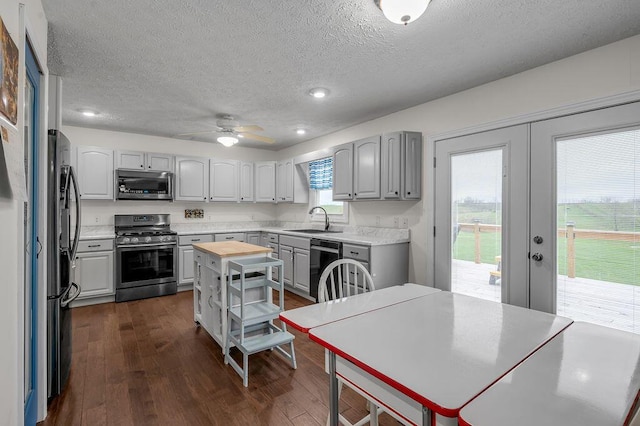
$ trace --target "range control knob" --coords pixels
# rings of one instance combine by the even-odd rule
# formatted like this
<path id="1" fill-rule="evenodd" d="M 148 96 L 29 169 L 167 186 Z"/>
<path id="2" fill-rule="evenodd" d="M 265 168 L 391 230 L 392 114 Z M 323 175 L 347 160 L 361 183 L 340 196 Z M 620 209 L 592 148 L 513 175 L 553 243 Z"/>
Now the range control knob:
<path id="1" fill-rule="evenodd" d="M 153 239 L 149 236 L 147 236 L 146 238 L 145 236 L 145 241 L 146 243 L 150 243 L 152 240 Z"/>
<path id="2" fill-rule="evenodd" d="M 128 244 L 130 242 L 130 238 L 128 237 L 124 237 L 122 241 L 124 244 Z"/>
<path id="3" fill-rule="evenodd" d="M 137 237 L 133 237 L 132 239 L 131 237 L 131 243 L 138 243 L 138 241 L 139 241 Z"/>

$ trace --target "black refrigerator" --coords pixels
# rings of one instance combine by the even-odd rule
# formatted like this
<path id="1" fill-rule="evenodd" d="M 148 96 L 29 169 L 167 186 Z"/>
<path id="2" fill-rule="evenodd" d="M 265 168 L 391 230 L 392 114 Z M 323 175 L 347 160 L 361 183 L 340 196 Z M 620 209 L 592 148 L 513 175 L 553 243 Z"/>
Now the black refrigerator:
<path id="1" fill-rule="evenodd" d="M 48 394 L 49 400 L 59 394 L 67 382 L 71 366 L 71 311 L 68 304 L 80 294 L 81 289 L 74 281 L 75 258 L 79 239 L 81 210 L 80 205 L 80 196 L 75 172 L 71 165 L 71 148 L 69 140 L 58 130 L 48 130 L 47 183 L 48 230 L 47 243 L 48 250 L 47 265 L 47 340 Z"/>

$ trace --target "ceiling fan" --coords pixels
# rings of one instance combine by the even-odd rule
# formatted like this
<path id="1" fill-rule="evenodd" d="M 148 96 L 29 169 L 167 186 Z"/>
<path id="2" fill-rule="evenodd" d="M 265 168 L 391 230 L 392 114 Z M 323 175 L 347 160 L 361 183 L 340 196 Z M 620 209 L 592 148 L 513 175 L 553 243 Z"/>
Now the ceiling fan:
<path id="1" fill-rule="evenodd" d="M 257 125 L 239 125 L 238 121 L 231 115 L 224 114 L 217 116 L 216 124 L 216 128 L 208 131 L 194 132 L 179 134 L 176 136 L 190 136 L 211 133 L 218 133 L 217 141 L 227 147 L 229 147 L 237 143 L 239 138 L 244 138 L 266 143 L 275 143 L 274 139 L 268 137 L 255 134 L 250 132 L 261 131 L 264 129 Z"/>

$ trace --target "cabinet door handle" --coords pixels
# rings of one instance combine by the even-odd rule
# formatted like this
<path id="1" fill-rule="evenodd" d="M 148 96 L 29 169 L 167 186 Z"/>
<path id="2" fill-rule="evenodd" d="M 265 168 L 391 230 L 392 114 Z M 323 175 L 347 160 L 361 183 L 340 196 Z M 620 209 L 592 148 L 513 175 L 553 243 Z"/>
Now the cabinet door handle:
<path id="1" fill-rule="evenodd" d="M 234 239 L 234 237 L 232 236 L 228 236 L 226 237 L 225 238 L 225 239 L 230 240 Z"/>
<path id="2" fill-rule="evenodd" d="M 200 238 L 196 238 L 198 239 L 191 239 L 192 242 L 199 241 L 200 241 Z"/>
<path id="3" fill-rule="evenodd" d="M 95 244 L 97 245 L 88 245 L 88 248 L 92 248 L 101 247 L 101 245 L 99 244 Z"/>
<path id="4" fill-rule="evenodd" d="M 407 195 L 410 195 L 412 193 L 409 191 L 408 190 Z"/>
<path id="5" fill-rule="evenodd" d="M 149 164 L 148 168 L 151 169 L 151 166 Z"/>
<path id="6" fill-rule="evenodd" d="M 359 255 L 359 252 L 350 251 L 350 254 L 355 255 Z"/>
<path id="7" fill-rule="evenodd" d="M 398 191 L 395 191 L 395 195 L 398 195 Z"/>
<path id="8" fill-rule="evenodd" d="M 143 168 L 144 168 L 144 165 L 141 164 L 140 167 Z"/>
<path id="9" fill-rule="evenodd" d="M 210 296 L 208 299 L 208 304 L 212 309 L 213 307 L 211 303 L 212 297 L 214 296 Z"/>

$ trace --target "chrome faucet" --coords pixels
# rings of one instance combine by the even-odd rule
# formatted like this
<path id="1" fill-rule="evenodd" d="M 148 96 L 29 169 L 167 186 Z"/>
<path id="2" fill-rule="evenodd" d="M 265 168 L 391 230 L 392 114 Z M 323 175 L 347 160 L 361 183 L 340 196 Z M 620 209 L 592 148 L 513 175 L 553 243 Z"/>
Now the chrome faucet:
<path id="1" fill-rule="evenodd" d="M 327 231 L 328 231 L 330 225 L 328 215 L 326 211 L 323 207 L 318 206 L 314 206 L 316 207 L 312 207 L 309 211 L 309 214 L 312 214 L 315 209 L 319 209 L 323 211 L 324 212 L 325 220 L 325 226 L 324 230 Z"/>

